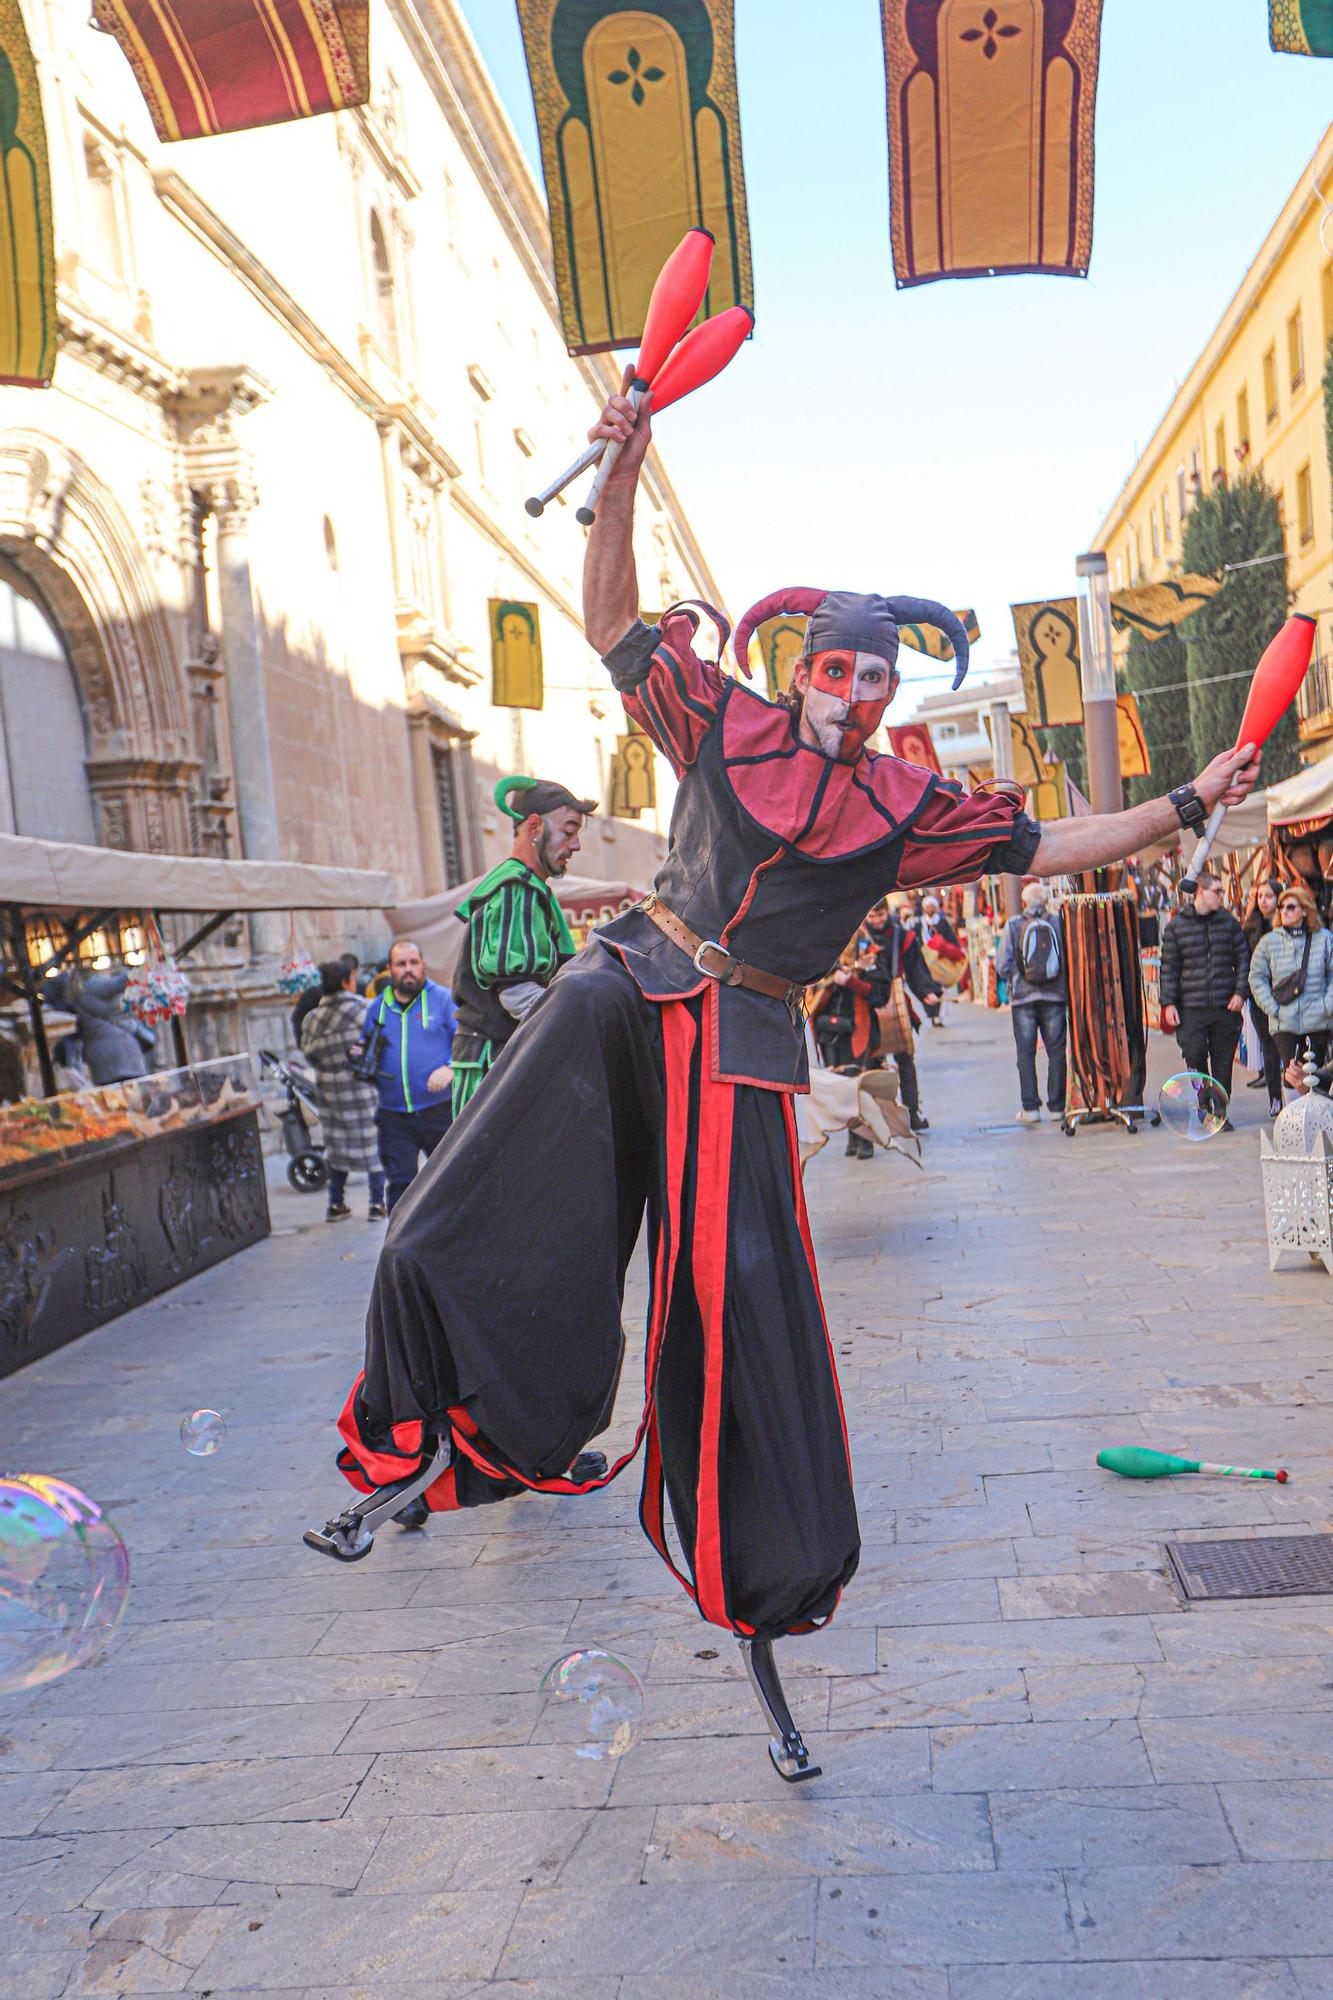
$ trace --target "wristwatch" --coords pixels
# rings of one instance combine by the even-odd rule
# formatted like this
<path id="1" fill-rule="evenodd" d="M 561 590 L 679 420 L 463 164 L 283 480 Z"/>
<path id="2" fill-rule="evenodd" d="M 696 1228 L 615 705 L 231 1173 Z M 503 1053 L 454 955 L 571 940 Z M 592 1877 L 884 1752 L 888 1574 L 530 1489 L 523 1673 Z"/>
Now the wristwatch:
<path id="1" fill-rule="evenodd" d="M 1208 810 L 1193 784 L 1187 783 L 1173 789 L 1168 795 L 1169 800 L 1176 812 L 1182 827 L 1189 831 L 1200 831 L 1208 819 Z"/>

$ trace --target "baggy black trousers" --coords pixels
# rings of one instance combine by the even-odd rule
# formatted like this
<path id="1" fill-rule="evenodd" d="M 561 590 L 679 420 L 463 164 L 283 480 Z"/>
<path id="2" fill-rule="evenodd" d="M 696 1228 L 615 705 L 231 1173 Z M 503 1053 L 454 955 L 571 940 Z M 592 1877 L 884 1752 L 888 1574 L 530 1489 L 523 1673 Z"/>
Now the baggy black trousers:
<path id="1" fill-rule="evenodd" d="M 568 1494 L 567 1467 L 608 1418 L 623 1349 L 621 1306 L 626 1270 L 647 1212 L 652 1279 L 642 1437 L 647 1445 L 641 1520 L 666 1561 L 663 1485 L 690 1575 L 680 1577 L 707 1619 L 741 1633 L 771 1638 L 824 1620 L 857 1566 L 859 1542 L 841 1401 L 813 1263 L 789 1096 L 768 1089 L 714 1082 L 708 1069 L 707 995 L 650 1003 L 610 951 L 594 942 L 557 977 L 395 1211 L 377 1270 L 368 1318 L 365 1371 L 343 1410 L 341 1468 L 359 1489 L 403 1475 L 432 1435 L 453 1434 L 457 1462 L 427 1495 L 435 1509 L 480 1504 L 530 1488 Z"/>

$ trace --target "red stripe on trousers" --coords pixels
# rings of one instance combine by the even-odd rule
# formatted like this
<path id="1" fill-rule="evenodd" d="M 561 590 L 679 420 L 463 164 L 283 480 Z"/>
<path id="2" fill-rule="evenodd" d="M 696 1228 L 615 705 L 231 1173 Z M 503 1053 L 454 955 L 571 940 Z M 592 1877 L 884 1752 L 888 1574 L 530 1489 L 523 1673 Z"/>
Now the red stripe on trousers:
<path id="1" fill-rule="evenodd" d="M 723 1567 L 720 1494 L 726 1290 L 727 1286 L 730 1182 L 735 1095 L 733 1086 L 713 1083 L 707 1074 L 700 1074 L 692 1253 L 692 1270 L 703 1335 L 703 1401 L 699 1450 L 694 1571 L 700 1609 L 709 1622 L 730 1626 Z"/>

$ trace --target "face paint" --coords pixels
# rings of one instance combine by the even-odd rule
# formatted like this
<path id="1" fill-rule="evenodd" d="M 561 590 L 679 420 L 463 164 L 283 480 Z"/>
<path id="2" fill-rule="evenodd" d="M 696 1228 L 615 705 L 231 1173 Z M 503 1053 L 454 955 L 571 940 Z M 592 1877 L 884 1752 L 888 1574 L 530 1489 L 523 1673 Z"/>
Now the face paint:
<path id="1" fill-rule="evenodd" d="M 894 688 L 894 676 L 886 660 L 875 654 L 835 649 L 816 654 L 810 662 L 810 682 L 805 698 L 805 715 L 823 754 L 838 761 L 855 762 L 881 722 Z"/>
<path id="2" fill-rule="evenodd" d="M 548 878 L 558 878 L 566 873 L 571 857 L 580 850 L 579 836 L 583 823 L 581 815 L 568 809 L 562 809 L 544 817 L 542 831 L 537 844 L 537 851 L 543 868 Z"/>

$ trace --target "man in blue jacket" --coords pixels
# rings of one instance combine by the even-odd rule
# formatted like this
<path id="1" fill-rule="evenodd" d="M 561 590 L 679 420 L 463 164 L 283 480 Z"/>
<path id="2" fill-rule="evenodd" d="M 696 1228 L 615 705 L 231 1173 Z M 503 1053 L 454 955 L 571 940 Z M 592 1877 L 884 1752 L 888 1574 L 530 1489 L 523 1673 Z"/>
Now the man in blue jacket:
<path id="1" fill-rule="evenodd" d="M 367 1008 L 362 1034 L 367 1043 L 374 1037 L 379 1051 L 375 1079 L 380 1099 L 376 1116 L 380 1158 L 387 1180 L 387 1207 L 390 1213 L 415 1176 L 422 1156 L 429 1157 L 450 1127 L 453 1078 L 451 1059 L 457 1023 L 453 993 L 428 978 L 418 945 L 400 939 L 393 944 L 388 959 L 389 985 Z"/>

